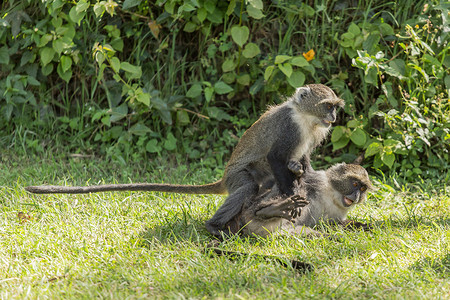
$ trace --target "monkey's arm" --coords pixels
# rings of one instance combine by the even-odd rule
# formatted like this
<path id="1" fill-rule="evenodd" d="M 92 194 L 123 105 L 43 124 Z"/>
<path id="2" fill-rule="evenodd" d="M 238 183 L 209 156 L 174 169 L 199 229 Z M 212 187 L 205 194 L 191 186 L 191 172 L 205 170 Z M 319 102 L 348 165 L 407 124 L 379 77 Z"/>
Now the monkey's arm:
<path id="1" fill-rule="evenodd" d="M 289 196 L 294 194 L 293 189 L 293 183 L 297 176 L 288 168 L 288 164 L 290 159 L 289 154 L 290 151 L 279 144 L 273 146 L 267 157 L 267 158 L 275 179 L 282 194 Z"/>

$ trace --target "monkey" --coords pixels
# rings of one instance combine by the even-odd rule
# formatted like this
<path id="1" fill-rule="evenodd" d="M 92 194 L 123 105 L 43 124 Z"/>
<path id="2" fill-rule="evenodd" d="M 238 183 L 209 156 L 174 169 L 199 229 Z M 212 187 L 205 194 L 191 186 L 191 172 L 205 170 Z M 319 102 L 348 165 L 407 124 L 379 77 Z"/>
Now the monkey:
<path id="1" fill-rule="evenodd" d="M 375 190 L 365 169 L 358 165 L 341 163 L 322 171 L 316 171 L 309 167 L 303 169 L 304 173 L 295 181 L 294 190 L 294 196 L 288 197 L 282 194 L 276 183 L 269 178 L 262 182 L 261 190 L 250 205 L 244 205 L 243 210 L 240 214 L 240 228 L 236 228 L 237 222 L 231 224 L 234 232 L 240 232 L 246 235 L 256 234 L 262 236 L 284 231 L 290 234 L 296 234 L 312 236 L 328 236 L 312 229 L 316 225 L 321 221 L 331 224 L 338 224 L 348 227 L 354 227 L 368 230 L 371 226 L 358 222 L 347 220 L 347 214 L 358 204 L 365 203 L 367 192 Z M 273 187 L 267 187 L 268 183 L 273 183 Z M 288 205 L 284 203 L 291 201 L 295 203 Z"/>
<path id="2" fill-rule="evenodd" d="M 28 192 L 37 193 L 85 193 L 109 191 L 153 191 L 198 194 L 228 194 L 228 196 L 213 216 L 205 224 L 208 231 L 215 236 L 219 236 L 227 223 L 240 212 L 245 201 L 255 196 L 259 190 L 259 185 L 254 179 L 251 172 L 272 176 L 279 187 L 281 193 L 288 196 L 293 194 L 293 184 L 299 169 L 298 161 L 305 155 L 309 155 L 326 137 L 332 124 L 336 121 L 336 112 L 339 107 L 343 107 L 344 103 L 329 87 L 321 84 L 311 84 L 297 89 L 294 94 L 286 101 L 279 105 L 271 107 L 244 133 L 231 155 L 230 159 L 226 166 L 222 179 L 213 183 L 202 185 L 179 185 L 146 183 L 107 185 L 80 187 L 42 186 L 30 186 L 25 188 Z"/>
<path id="3" fill-rule="evenodd" d="M 307 198 L 311 203 L 303 209 L 301 214 L 296 217 L 292 222 L 295 226 L 296 233 L 304 226 L 311 228 L 318 224 L 321 220 L 331 224 L 339 224 L 348 227 L 360 228 L 366 230 L 371 228 L 370 224 L 365 224 L 347 219 L 347 215 L 356 205 L 363 204 L 366 200 L 369 191 L 375 191 L 367 172 L 361 165 L 341 163 L 331 167 L 325 171 L 315 171 L 304 176 L 305 184 L 307 191 Z"/>

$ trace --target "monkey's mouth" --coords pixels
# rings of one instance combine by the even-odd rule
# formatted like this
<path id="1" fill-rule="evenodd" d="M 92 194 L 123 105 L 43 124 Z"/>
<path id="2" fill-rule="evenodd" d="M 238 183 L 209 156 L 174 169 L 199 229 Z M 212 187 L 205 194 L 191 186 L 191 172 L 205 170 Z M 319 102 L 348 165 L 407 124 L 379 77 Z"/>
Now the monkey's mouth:
<path id="1" fill-rule="evenodd" d="M 322 121 L 322 125 L 325 127 L 330 127 L 332 123 L 331 121 L 323 120 Z"/>
<path id="2" fill-rule="evenodd" d="M 343 201 L 344 199 L 344 203 L 347 207 L 352 205 L 354 202 L 353 200 L 349 199 L 349 198 L 344 196 Z"/>

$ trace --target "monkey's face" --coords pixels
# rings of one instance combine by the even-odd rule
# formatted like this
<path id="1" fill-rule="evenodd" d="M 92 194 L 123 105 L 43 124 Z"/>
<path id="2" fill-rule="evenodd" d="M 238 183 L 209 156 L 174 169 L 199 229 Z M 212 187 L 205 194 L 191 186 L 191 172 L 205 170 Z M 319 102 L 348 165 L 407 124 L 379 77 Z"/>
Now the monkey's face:
<path id="1" fill-rule="evenodd" d="M 332 187 L 342 195 L 342 205 L 345 207 L 349 207 L 364 202 L 367 196 L 367 191 L 373 189 L 366 170 L 362 167 L 358 165 L 348 164 L 343 163 L 334 166 L 329 169 L 327 173 Z"/>
<path id="2" fill-rule="evenodd" d="M 336 111 L 338 107 L 344 107 L 344 100 L 337 97 L 335 93 L 329 87 L 319 84 L 313 84 L 298 89 L 294 95 L 294 100 L 300 109 L 300 111 L 307 113 L 315 118 L 314 122 L 319 126 L 322 126 L 328 128 L 336 121 Z"/>
<path id="3" fill-rule="evenodd" d="M 318 116 L 321 122 L 320 124 L 325 127 L 327 128 L 331 126 L 331 124 L 335 122 L 336 120 L 336 113 L 337 107 L 335 104 L 328 102 L 323 102 L 319 104 L 318 105 L 317 109 L 318 113 Z"/>
<path id="4" fill-rule="evenodd" d="M 349 207 L 355 204 L 361 203 L 365 201 L 366 198 L 367 186 L 359 180 L 355 178 L 349 178 L 345 185 L 347 185 L 343 188 L 345 189 L 345 193 L 343 194 L 342 203 L 345 207 Z"/>

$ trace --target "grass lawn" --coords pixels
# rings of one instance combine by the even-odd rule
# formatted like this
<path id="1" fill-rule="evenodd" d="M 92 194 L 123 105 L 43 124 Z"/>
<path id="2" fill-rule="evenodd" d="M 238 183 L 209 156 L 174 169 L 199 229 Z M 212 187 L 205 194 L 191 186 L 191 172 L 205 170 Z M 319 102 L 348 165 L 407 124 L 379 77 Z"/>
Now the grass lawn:
<path id="1" fill-rule="evenodd" d="M 178 168 L 148 167 L 143 163 L 131 167 L 114 166 L 102 161 L 74 158 L 60 162 L 51 160 L 23 159 L 15 157 L 2 157 L 0 161 L 0 193 L 1 209 L 0 232 L 0 299 L 77 298 L 218 298 L 270 299 L 274 298 L 353 299 L 369 298 L 396 299 L 450 299 L 450 188 L 442 182 L 423 190 L 404 187 L 395 188 L 376 180 L 379 191 L 369 196 L 367 203 L 353 211 L 350 217 L 375 224 L 374 232 L 344 231 L 339 228 L 328 229 L 341 236 L 339 241 L 279 236 L 264 238 L 234 238 L 221 244 L 220 248 L 256 254 L 266 254 L 295 259 L 311 263 L 316 269 L 306 273 L 283 267 L 277 263 L 250 256 L 231 261 L 224 257 L 211 256 L 204 248 L 212 240 L 203 225 L 225 198 L 213 195 L 197 196 L 158 193 L 126 192 L 113 192 L 85 195 L 32 195 L 25 192 L 24 186 L 34 184 L 92 184 L 114 182 L 161 181 L 186 184 L 211 182 L 216 171 L 197 170 L 192 173 L 182 166 Z"/>

